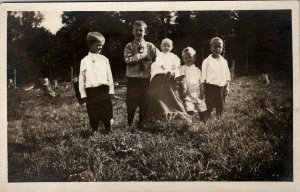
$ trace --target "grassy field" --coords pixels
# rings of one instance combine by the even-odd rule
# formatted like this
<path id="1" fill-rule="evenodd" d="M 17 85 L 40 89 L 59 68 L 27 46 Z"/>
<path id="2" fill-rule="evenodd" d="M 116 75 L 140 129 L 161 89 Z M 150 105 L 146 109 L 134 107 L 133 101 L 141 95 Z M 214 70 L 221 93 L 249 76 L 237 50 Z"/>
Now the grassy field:
<path id="1" fill-rule="evenodd" d="M 62 83 L 57 91 L 61 96 L 54 98 L 44 97 L 42 90 L 32 90 L 26 91 L 22 89 L 8 91 L 8 182 L 50 181 L 293 181 L 293 175 L 293 95 L 291 82 L 284 82 L 271 75 L 271 85 L 266 85 L 260 81 L 258 76 L 236 78 L 232 84 L 230 94 L 226 101 L 226 110 L 222 118 L 218 119 L 214 117 L 204 124 L 199 121 L 197 116 L 193 117 L 193 123 L 189 126 L 183 123 L 176 123 L 156 122 L 152 131 L 137 131 L 132 134 L 126 126 L 126 107 L 124 101 L 114 100 L 114 108 L 115 124 L 112 134 L 108 135 L 97 134 L 91 137 L 85 137 L 85 133 L 89 127 L 85 106 L 78 106 L 71 84 Z M 116 88 L 116 96 L 125 97 L 126 88 L 121 86 Z"/>

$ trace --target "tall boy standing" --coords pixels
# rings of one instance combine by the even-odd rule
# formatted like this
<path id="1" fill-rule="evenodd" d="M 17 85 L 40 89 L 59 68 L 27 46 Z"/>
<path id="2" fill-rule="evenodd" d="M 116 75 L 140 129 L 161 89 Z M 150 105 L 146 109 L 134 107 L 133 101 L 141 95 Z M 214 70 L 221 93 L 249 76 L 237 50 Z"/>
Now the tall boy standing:
<path id="1" fill-rule="evenodd" d="M 133 121 L 134 115 L 138 106 L 140 111 L 139 116 L 139 124 L 143 122 L 144 116 L 144 100 L 146 91 L 149 84 L 150 78 L 150 73 L 151 65 L 156 57 L 156 47 L 152 43 L 144 41 L 144 37 L 146 33 L 147 26 L 144 21 L 139 20 L 134 22 L 133 27 L 133 33 L 134 37 L 134 41 L 127 44 L 124 50 L 124 56 L 127 67 L 126 72 L 126 76 L 128 77 L 127 94 L 126 103 L 127 107 L 128 121 L 128 125 L 131 126 Z"/>
<path id="2" fill-rule="evenodd" d="M 110 66 L 109 61 L 104 55 L 99 54 L 105 42 L 105 38 L 101 34 L 97 32 L 90 32 L 87 36 L 87 42 L 89 49 L 89 54 L 82 59 L 80 64 L 79 85 L 79 89 L 81 96 L 81 98 L 86 100 L 86 106 L 90 124 L 93 133 L 97 131 L 100 121 L 104 122 L 105 129 L 107 133 L 111 131 L 110 127 L 113 121 L 113 111 L 111 97 L 114 93 L 114 86 L 112 74 Z"/>
<path id="3" fill-rule="evenodd" d="M 221 38 L 215 37 L 210 40 L 210 48 L 211 54 L 203 61 L 202 66 L 202 77 L 205 84 L 205 96 L 207 108 L 207 117 L 209 117 L 211 113 L 214 108 L 216 109 L 216 115 L 221 116 L 224 110 L 225 98 L 229 92 L 230 73 L 228 66 L 227 60 L 222 57 L 221 55 L 223 48 L 223 42 Z"/>

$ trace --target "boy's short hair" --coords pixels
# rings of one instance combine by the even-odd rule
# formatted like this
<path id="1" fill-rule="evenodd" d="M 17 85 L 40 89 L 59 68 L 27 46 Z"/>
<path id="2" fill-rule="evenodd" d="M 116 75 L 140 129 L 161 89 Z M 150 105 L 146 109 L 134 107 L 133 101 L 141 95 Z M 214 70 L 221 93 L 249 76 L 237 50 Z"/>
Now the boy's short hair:
<path id="1" fill-rule="evenodd" d="M 89 46 L 95 42 L 101 42 L 103 44 L 105 43 L 105 39 L 103 35 L 101 33 L 97 32 L 89 32 L 87 36 L 87 42 L 88 46 Z"/>
<path id="2" fill-rule="evenodd" d="M 188 47 L 184 48 L 182 52 L 182 56 L 188 53 L 190 53 L 192 57 L 195 56 L 196 52 L 192 47 Z"/>
<path id="3" fill-rule="evenodd" d="M 223 45 L 224 44 L 222 39 L 218 37 L 215 37 L 211 39 L 210 42 L 210 46 L 215 42 L 219 42 Z"/>
<path id="4" fill-rule="evenodd" d="M 138 20 L 133 23 L 133 28 L 137 26 L 141 26 L 145 28 L 143 29 L 147 29 L 147 25 L 144 21 L 140 20 Z"/>
<path id="5" fill-rule="evenodd" d="M 167 38 L 166 38 L 162 40 L 161 45 L 166 44 L 166 43 L 171 45 L 172 47 L 173 45 L 173 41 L 171 39 Z"/>

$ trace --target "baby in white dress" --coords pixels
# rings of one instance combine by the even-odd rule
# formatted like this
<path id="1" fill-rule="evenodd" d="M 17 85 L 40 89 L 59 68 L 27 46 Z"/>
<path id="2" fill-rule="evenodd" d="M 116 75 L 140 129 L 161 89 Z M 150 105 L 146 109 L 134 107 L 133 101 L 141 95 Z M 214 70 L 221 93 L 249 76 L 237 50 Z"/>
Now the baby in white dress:
<path id="1" fill-rule="evenodd" d="M 171 53 L 171 51 L 173 48 L 173 44 L 172 40 L 166 38 L 162 40 L 161 47 L 161 52 L 158 52 L 157 55 L 156 60 L 151 66 L 151 75 L 150 82 L 156 74 L 165 74 L 169 76 L 167 77 L 174 77 L 175 79 L 179 77 L 180 75 L 180 60 L 178 56 L 173 53 Z"/>

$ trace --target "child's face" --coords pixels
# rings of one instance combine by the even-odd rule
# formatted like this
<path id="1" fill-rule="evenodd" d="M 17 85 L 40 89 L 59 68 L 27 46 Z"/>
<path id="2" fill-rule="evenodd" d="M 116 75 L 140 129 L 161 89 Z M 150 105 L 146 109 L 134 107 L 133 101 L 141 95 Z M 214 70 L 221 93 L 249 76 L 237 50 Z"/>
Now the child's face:
<path id="1" fill-rule="evenodd" d="M 100 41 L 96 41 L 98 42 L 95 42 L 89 45 L 89 51 L 92 53 L 100 53 L 102 49 L 104 44 L 103 45 Z"/>
<path id="2" fill-rule="evenodd" d="M 183 54 L 182 57 L 184 64 L 189 65 L 193 65 L 195 61 L 195 57 L 193 54 L 193 56 L 188 52 L 187 52 Z"/>
<path id="3" fill-rule="evenodd" d="M 133 34 L 135 39 L 138 40 L 142 40 L 144 38 L 146 31 L 144 26 L 135 26 L 133 29 Z"/>
<path id="4" fill-rule="evenodd" d="M 210 49 L 213 55 L 218 56 L 222 53 L 223 48 L 223 44 L 221 42 L 215 41 L 217 42 L 213 42 L 210 47 Z"/>
<path id="5" fill-rule="evenodd" d="M 171 47 L 173 46 L 169 44 L 171 43 L 163 43 L 161 46 L 161 48 L 162 52 L 167 53 L 171 51 L 173 47 Z"/>

